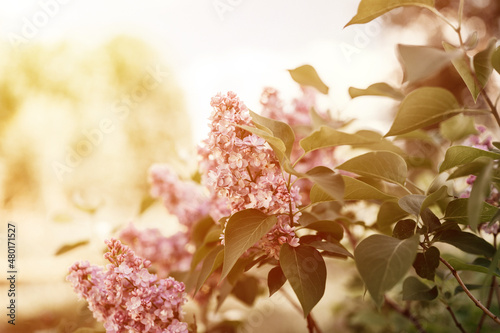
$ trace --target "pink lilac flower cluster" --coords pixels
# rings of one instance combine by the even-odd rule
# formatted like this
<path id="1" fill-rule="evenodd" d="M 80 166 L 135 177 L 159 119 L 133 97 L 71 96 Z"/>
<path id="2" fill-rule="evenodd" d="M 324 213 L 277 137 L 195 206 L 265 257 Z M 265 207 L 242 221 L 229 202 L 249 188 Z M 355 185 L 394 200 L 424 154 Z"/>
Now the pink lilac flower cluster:
<path id="1" fill-rule="evenodd" d="M 303 130 L 307 126 L 313 127 L 310 112 L 312 108 L 317 109 L 316 104 L 316 92 L 313 88 L 307 87 L 301 87 L 302 92 L 302 96 L 293 100 L 290 108 L 286 108 L 285 104 L 276 89 L 267 86 L 262 92 L 260 102 L 262 106 L 262 115 L 277 120 L 287 123 L 295 130 L 296 140 L 293 147 L 291 157 L 292 161 L 301 156 L 303 151 L 298 142 L 310 133 Z M 339 163 L 334 154 L 336 148 L 326 148 L 310 152 L 306 155 L 295 165 L 295 169 L 300 172 L 305 172 L 317 166 L 325 166 L 333 168 Z M 296 184 L 298 185 L 303 203 L 309 204 L 309 193 L 313 184 L 308 179 L 300 179 Z M 327 121 L 331 121 L 328 115 L 324 113 L 320 115 Z"/>
<path id="2" fill-rule="evenodd" d="M 75 263 L 69 270 L 67 280 L 71 282 L 75 291 L 79 297 L 87 300 L 90 309 L 97 320 L 103 323 L 107 333 L 135 332 L 170 333 L 188 333 L 188 324 L 182 321 L 182 307 L 186 300 L 183 283 L 177 281 L 172 278 L 160 279 L 155 275 L 148 272 L 149 261 L 137 256 L 130 248 L 122 244 L 119 240 L 112 239 L 105 242 L 109 249 L 104 256 L 110 263 L 105 268 L 91 265 L 87 262 Z"/>
<path id="3" fill-rule="evenodd" d="M 137 230 L 131 222 L 126 228 L 121 231 L 119 237 L 122 241 L 130 246 L 137 255 L 143 258 L 147 258 L 153 264 L 151 266 L 159 277 L 167 277 L 171 272 L 180 271 L 185 271 L 189 270 L 192 257 L 192 253 L 188 250 L 189 236 L 184 232 L 180 232 L 168 237 L 163 236 L 158 229 L 153 229 Z"/>
<path id="4" fill-rule="evenodd" d="M 293 186 L 288 188 L 277 158 L 272 150 L 265 140 L 241 128 L 242 125 L 253 126 L 249 111 L 233 91 L 225 95 L 219 94 L 212 98 L 211 103 L 213 110 L 210 120 L 210 133 L 208 139 L 204 141 L 204 146 L 200 148 L 200 154 L 202 158 L 201 167 L 205 174 L 204 181 L 209 188 L 218 196 L 224 198 L 229 205 L 231 214 L 250 208 L 258 209 L 269 215 L 278 214 L 278 224 L 259 242 L 258 247 L 277 259 L 281 243 L 287 243 L 293 246 L 298 246 L 298 240 L 295 236 L 293 223 L 297 221 L 300 214 L 297 207 L 300 203 L 299 187 Z M 289 215 L 294 215 L 292 220 Z"/>
<path id="5" fill-rule="evenodd" d="M 492 141 L 492 137 L 487 131 L 485 127 L 480 124 L 477 128 L 479 133 L 476 135 L 471 135 L 464 143 L 465 145 L 484 150 L 488 151 L 493 149 Z M 500 194 L 497 188 L 493 186 L 491 186 L 490 194 L 485 201 L 490 204 L 499 208 L 500 204 Z M 477 177 L 475 175 L 471 175 L 466 179 L 467 187 L 460 195 L 460 198 L 469 198 L 471 191 L 473 185 Z M 500 226 L 498 222 L 497 222 L 490 226 L 486 223 L 481 225 L 481 230 L 489 234 L 498 234 Z"/>
<path id="6" fill-rule="evenodd" d="M 149 171 L 149 179 L 151 186 L 151 194 L 153 198 L 162 198 L 164 204 L 168 211 L 177 217 L 180 223 L 190 229 L 198 221 L 208 213 L 208 206 L 209 197 L 203 192 L 204 188 L 193 182 L 180 180 L 177 174 L 168 166 L 164 164 L 154 164 Z"/>

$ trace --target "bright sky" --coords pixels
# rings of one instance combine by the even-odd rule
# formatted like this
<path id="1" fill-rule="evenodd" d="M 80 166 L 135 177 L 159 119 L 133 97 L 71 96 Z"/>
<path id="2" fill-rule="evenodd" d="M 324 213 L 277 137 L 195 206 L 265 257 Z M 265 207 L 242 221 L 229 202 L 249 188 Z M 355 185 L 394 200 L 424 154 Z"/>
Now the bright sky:
<path id="1" fill-rule="evenodd" d="M 359 110 L 370 104 L 371 99 L 363 101 L 350 101 L 347 92 L 348 86 L 365 87 L 372 83 L 384 80 L 391 75 L 390 68 L 397 67 L 396 59 L 394 55 L 394 42 L 383 37 L 377 24 L 342 28 L 356 12 L 358 1 L 330 0 L 298 1 L 230 0 L 151 0 L 142 2 L 126 0 L 42 0 L 38 1 L 0 2 L 0 36 L 7 44 L 22 37 L 27 43 L 67 39 L 90 45 L 106 41 L 116 35 L 126 33 L 146 40 L 164 55 L 185 92 L 186 105 L 193 124 L 194 140 L 198 141 L 205 136 L 207 118 L 211 110 L 209 104 L 211 96 L 218 92 L 235 91 L 251 109 L 259 110 L 259 96 L 263 86 L 273 86 L 282 91 L 285 98 L 292 98 L 298 89 L 289 76 L 286 70 L 308 63 L 316 68 L 323 79 L 331 88 L 329 96 L 323 101 L 335 112 L 340 112 L 344 118 L 357 117 Z M 368 126 L 374 126 L 381 121 L 379 116 L 367 121 Z"/>

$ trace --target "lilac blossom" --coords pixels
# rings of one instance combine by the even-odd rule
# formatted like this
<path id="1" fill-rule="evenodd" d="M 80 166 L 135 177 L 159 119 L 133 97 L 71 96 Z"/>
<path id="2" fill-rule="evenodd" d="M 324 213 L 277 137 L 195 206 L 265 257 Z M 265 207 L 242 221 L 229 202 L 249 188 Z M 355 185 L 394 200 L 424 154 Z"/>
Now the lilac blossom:
<path id="1" fill-rule="evenodd" d="M 298 207 L 300 203 L 299 187 L 295 186 L 288 187 L 276 156 L 265 140 L 241 128 L 244 125 L 254 127 L 248 109 L 232 91 L 225 95 L 219 94 L 212 98 L 211 104 L 213 111 L 211 118 L 209 138 L 204 141 L 204 146 L 200 148 L 200 154 L 202 158 L 200 165 L 204 175 L 204 182 L 211 191 L 220 198 L 224 198 L 230 210 L 230 214 L 249 208 L 258 209 L 269 215 L 278 214 L 278 224 L 260 241 L 257 246 L 273 257 L 277 258 L 281 244 L 287 243 L 293 246 L 298 246 L 298 240 L 295 236 L 293 224 L 299 218 Z"/>
<path id="2" fill-rule="evenodd" d="M 150 274 L 147 269 L 150 265 L 150 261 L 137 256 L 128 246 L 122 244 L 119 240 L 113 239 L 106 241 L 109 250 L 104 256 L 110 263 L 105 268 L 91 265 L 87 262 L 78 262 L 70 267 L 67 280 L 71 282 L 75 291 L 80 298 L 84 298 L 88 303 L 89 308 L 97 320 L 103 323 L 107 333 L 138 332 L 150 332 L 154 333 L 167 332 L 188 333 L 188 324 L 182 321 L 182 307 L 186 300 L 183 283 L 177 281 L 172 278 L 160 279 L 154 274 Z"/>

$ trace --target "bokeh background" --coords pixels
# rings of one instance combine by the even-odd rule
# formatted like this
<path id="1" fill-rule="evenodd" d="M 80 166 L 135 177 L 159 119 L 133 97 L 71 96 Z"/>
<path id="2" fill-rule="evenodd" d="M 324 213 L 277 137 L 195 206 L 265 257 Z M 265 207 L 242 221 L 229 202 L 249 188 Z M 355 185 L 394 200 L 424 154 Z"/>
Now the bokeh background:
<path id="1" fill-rule="evenodd" d="M 285 100 L 293 98 L 301 89 L 290 78 L 287 70 L 306 64 L 314 65 L 331 92 L 318 100 L 335 116 L 343 120 L 362 118 L 351 126 L 387 131 L 393 102 L 370 97 L 351 101 L 347 92 L 349 86 L 363 87 L 380 80 L 399 85 L 402 77 L 394 50 L 395 43 L 420 44 L 429 40 L 428 30 L 414 28 L 431 21 L 428 17 L 410 22 L 390 14 L 367 25 L 342 28 L 356 12 L 358 1 L 324 0 L 307 1 L 185 0 L 117 1 L 41 0 L 0 3 L 0 212 L 1 221 L 0 242 L 5 245 L 7 222 L 17 225 L 17 332 L 72 332 L 79 327 L 92 324 L 91 316 L 64 280 L 68 267 L 77 260 L 88 260 L 102 265 L 103 241 L 131 221 L 140 227 L 153 226 L 168 234 L 177 230 L 176 222 L 160 204 L 154 204 L 146 213 L 139 216 L 141 201 L 148 194 L 147 168 L 155 162 L 170 163 L 182 176 L 189 176 L 196 169 L 196 145 L 207 133 L 206 120 L 210 113 L 209 99 L 218 92 L 235 91 L 250 109 L 258 111 L 260 94 L 265 85 L 279 89 Z M 319 305 L 319 323 L 330 323 L 334 301 L 345 297 L 343 272 L 354 267 L 340 263 L 338 267 L 330 267 L 327 296 Z M 485 35 L 488 27 L 498 27 L 498 16 L 493 15 L 490 23 L 477 18 L 465 24 Z M 303 325 L 302 318 L 288 319 L 277 326 L 285 333 Z M 490 7 L 495 0 L 474 0 L 473 5 L 480 11 Z M 83 241 L 89 243 L 56 256 L 63 246 Z M 6 305 L 7 285 L 3 277 L 0 283 L 0 300 Z M 3 244 L 0 256 L 2 271 L 6 271 L 6 252 Z M 14 331 L 1 320 L 0 332 Z M 442 6 L 453 5 L 448 1 L 437 1 Z M 280 313 L 295 311 L 284 306 Z"/>

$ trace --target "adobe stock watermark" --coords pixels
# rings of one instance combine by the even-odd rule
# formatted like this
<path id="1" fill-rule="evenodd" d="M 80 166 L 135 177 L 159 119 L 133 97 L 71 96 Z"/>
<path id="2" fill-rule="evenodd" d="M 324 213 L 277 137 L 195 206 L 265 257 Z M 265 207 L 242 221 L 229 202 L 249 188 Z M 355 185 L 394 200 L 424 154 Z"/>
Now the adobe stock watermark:
<path id="1" fill-rule="evenodd" d="M 214 0 L 212 3 L 215 10 L 221 21 L 224 21 L 226 13 L 231 12 L 243 2 L 243 0 Z"/>
<path id="2" fill-rule="evenodd" d="M 51 165 L 54 172 L 59 181 L 63 181 L 66 174 L 70 174 L 82 163 L 84 159 L 92 154 L 97 147 L 103 143 L 105 136 L 115 131 L 118 123 L 124 121 L 129 115 L 140 103 L 144 101 L 151 92 L 159 87 L 160 85 L 169 74 L 167 71 L 162 70 L 160 66 L 156 65 L 147 69 L 147 72 L 138 84 L 132 89 L 130 93 L 124 95 L 114 103 L 108 116 L 101 119 L 95 127 L 81 131 L 84 139 L 80 139 L 73 147 L 67 147 L 64 161 L 53 160 Z"/>
<path id="3" fill-rule="evenodd" d="M 11 45 L 16 48 L 22 45 L 28 44 L 30 40 L 31 40 L 38 36 L 39 32 L 48 25 L 52 18 L 56 17 L 60 13 L 61 7 L 67 4 L 72 0 L 40 0 L 38 3 L 38 9 L 31 15 L 23 16 L 21 20 L 22 22 L 18 33 L 10 32 L 8 34 L 8 39 Z"/>
<path id="4" fill-rule="evenodd" d="M 360 25 L 358 24 L 347 27 L 346 29 L 353 29 L 355 33 L 352 43 L 348 43 L 344 42 L 340 43 L 339 47 L 346 60 L 350 63 L 352 61 L 352 57 L 360 53 L 364 49 L 371 43 L 373 38 L 377 37 L 382 31 L 382 24 L 390 19 L 391 15 L 396 15 L 402 11 L 400 7 L 385 14 L 377 19 L 365 24 Z"/>

